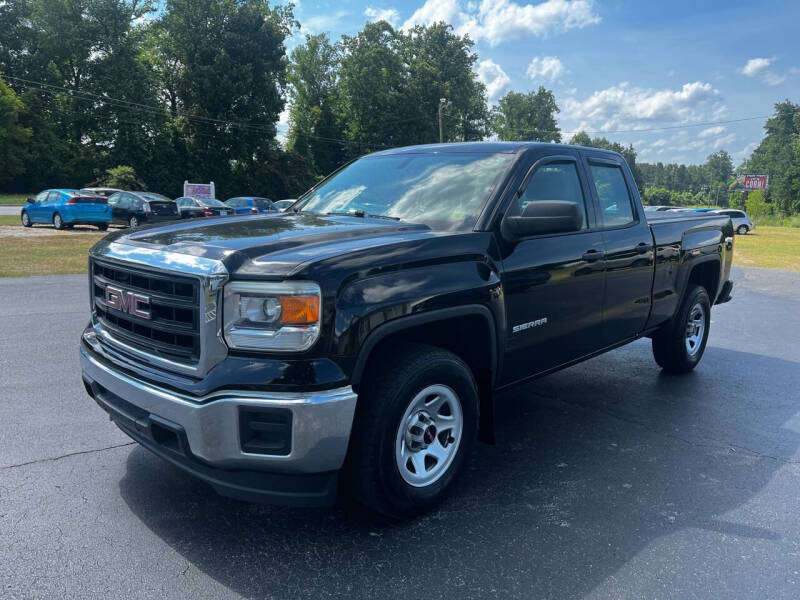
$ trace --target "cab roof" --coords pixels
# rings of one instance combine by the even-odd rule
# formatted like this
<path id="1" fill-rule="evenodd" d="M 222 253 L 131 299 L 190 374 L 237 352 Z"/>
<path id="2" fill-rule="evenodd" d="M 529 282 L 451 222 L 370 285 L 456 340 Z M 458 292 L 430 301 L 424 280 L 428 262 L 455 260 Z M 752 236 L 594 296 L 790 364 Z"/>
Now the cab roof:
<path id="1" fill-rule="evenodd" d="M 525 141 L 484 141 L 480 142 L 464 142 L 418 145 L 394 148 L 376 152 L 368 156 L 407 154 L 438 154 L 478 152 L 483 153 L 496 153 L 517 154 L 532 148 L 545 148 L 550 149 L 555 153 L 563 149 L 588 150 L 619 156 L 619 153 L 613 151 L 582 146 L 552 143 Z"/>

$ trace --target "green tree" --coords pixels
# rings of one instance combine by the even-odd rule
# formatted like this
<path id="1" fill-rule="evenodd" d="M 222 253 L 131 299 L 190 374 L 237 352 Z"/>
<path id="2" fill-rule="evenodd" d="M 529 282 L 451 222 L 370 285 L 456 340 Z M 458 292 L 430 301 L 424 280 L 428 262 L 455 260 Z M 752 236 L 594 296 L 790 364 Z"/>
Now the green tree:
<path id="1" fill-rule="evenodd" d="M 540 86 L 538 91 L 525 94 L 511 91 L 499 100 L 498 104 L 491 112 L 491 128 L 501 140 L 516 141 L 520 140 L 561 142 L 561 134 L 556 121 L 556 113 L 560 112 L 555 100 L 553 92 Z"/>
<path id="2" fill-rule="evenodd" d="M 24 109 L 24 105 L 15 92 L 0 79 L 0 185 L 4 184 L 23 173 L 26 167 L 26 157 L 28 150 L 28 145 L 31 135 L 31 130 L 23 126 L 20 121 L 20 117 Z"/>
<path id="3" fill-rule="evenodd" d="M 239 171 L 253 168 L 275 148 L 276 123 L 284 105 L 282 90 L 286 83 L 286 60 L 284 43 L 295 23 L 290 6 L 272 8 L 262 0 L 167 0 L 164 14 L 150 26 L 160 30 L 149 37 L 155 43 L 164 45 L 150 51 L 150 59 L 158 62 L 157 72 L 169 78 L 161 84 L 174 107 L 164 140 L 173 146 L 166 152 L 176 161 L 171 170 L 182 173 L 180 179 L 197 178 L 219 182 L 221 189 L 230 178 L 234 167 Z"/>
<path id="4" fill-rule="evenodd" d="M 337 99 L 339 54 L 324 33 L 313 36 L 306 36 L 306 42 L 292 51 L 288 77 L 290 85 L 291 106 L 289 119 L 288 148 L 304 157 L 314 171 L 322 175 L 329 173 L 337 167 L 340 161 L 342 132 L 337 119 Z"/>
<path id="5" fill-rule="evenodd" d="M 121 165 L 108 169 L 100 180 L 96 182 L 96 185 L 127 190 L 147 190 L 146 184 L 137 176 L 135 171 L 132 167 L 125 165 Z"/>
<path id="6" fill-rule="evenodd" d="M 473 50 L 473 43 L 469 37 L 456 35 L 450 25 L 440 22 L 427 26 L 417 26 L 407 31 L 401 41 L 400 50 L 403 62 L 407 67 L 407 84 L 404 93 L 404 106 L 409 120 L 404 123 L 408 137 L 408 143 L 426 143 L 438 141 L 438 110 L 441 98 L 447 100 L 443 110 L 443 141 L 470 141 L 482 139 L 488 132 L 488 112 L 485 87 L 478 79 L 474 69 L 477 57 Z"/>
<path id="7" fill-rule="evenodd" d="M 800 106 L 787 101 L 775 104 L 775 113 L 765 124 L 766 135 L 744 166 L 747 171 L 768 173 L 770 177 L 768 197 L 778 211 L 787 214 L 795 214 L 800 212 Z"/>
<path id="8" fill-rule="evenodd" d="M 365 28 L 354 36 L 343 36 L 339 46 L 341 54 L 338 110 L 346 136 L 350 142 L 347 152 L 348 156 L 355 156 L 366 152 L 404 144 L 407 138 L 403 123 L 407 123 L 409 107 L 404 104 L 404 92 L 407 88 L 407 72 L 400 55 L 401 36 L 385 21 L 365 24 Z"/>

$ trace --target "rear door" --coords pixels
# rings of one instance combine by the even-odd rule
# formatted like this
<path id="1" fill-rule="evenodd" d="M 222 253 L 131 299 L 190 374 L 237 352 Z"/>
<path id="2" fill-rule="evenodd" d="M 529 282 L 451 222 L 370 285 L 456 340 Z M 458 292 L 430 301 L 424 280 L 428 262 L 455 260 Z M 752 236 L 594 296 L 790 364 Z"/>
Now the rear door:
<path id="1" fill-rule="evenodd" d="M 652 234 L 637 198 L 638 193 L 629 169 L 622 158 L 610 155 L 585 152 L 585 165 L 592 183 L 591 187 L 606 252 L 605 262 L 606 268 L 604 308 L 603 346 L 608 346 L 632 337 L 643 330 L 650 312 L 652 286 L 654 271 L 654 250 Z"/>
<path id="2" fill-rule="evenodd" d="M 519 216 L 528 203 L 540 200 L 560 200 L 577 203 L 584 216 L 582 229 L 574 232 L 533 236 L 511 244 L 498 233 L 502 251 L 503 271 L 502 276 L 506 310 L 506 346 L 501 383 L 511 383 L 570 361 L 598 349 L 602 326 L 604 275 L 604 252 L 602 234 L 596 229 L 590 192 L 575 151 L 565 149 L 557 156 L 534 156 L 529 162 L 526 176 L 521 186 L 521 192 L 513 197 L 503 216 Z"/>

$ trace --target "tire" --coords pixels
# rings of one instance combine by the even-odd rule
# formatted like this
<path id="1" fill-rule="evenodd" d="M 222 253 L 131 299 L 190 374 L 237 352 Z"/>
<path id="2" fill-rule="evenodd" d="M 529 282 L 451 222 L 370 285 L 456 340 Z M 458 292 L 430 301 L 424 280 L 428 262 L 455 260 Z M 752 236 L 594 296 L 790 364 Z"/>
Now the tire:
<path id="1" fill-rule="evenodd" d="M 439 503 L 465 463 L 477 435 L 479 402 L 476 383 L 468 366 L 454 354 L 434 347 L 408 344 L 395 349 L 371 362 L 375 368 L 362 384 L 345 471 L 345 480 L 349 493 L 359 502 L 390 518 L 405 519 L 424 513 Z"/>
<path id="2" fill-rule="evenodd" d="M 137 217 L 136 216 L 132 216 L 129 221 L 129 227 L 133 229 L 137 228 L 139 226 L 139 222 Z"/>
<path id="3" fill-rule="evenodd" d="M 688 373 L 696 367 L 704 354 L 710 328 L 710 316 L 711 306 L 708 294 L 704 287 L 691 284 L 675 317 L 652 337 L 652 345 L 654 357 L 658 365 L 666 372 L 678 374 Z"/>
<path id="4" fill-rule="evenodd" d="M 745 235 L 748 233 L 749 229 L 746 225 L 741 225 L 737 228 L 736 233 L 740 235 Z"/>
<path id="5" fill-rule="evenodd" d="M 99 231 L 107 231 L 108 229 L 108 223 L 101 223 L 103 224 L 98 224 L 96 225 Z"/>
<path id="6" fill-rule="evenodd" d="M 53 217 L 53 225 L 56 230 L 63 230 L 65 227 L 65 225 L 62 218 L 59 213 L 55 213 Z"/>
<path id="7" fill-rule="evenodd" d="M 23 211 L 21 215 L 21 220 L 23 227 L 29 228 L 33 226 L 28 213 L 26 212 L 28 211 Z"/>

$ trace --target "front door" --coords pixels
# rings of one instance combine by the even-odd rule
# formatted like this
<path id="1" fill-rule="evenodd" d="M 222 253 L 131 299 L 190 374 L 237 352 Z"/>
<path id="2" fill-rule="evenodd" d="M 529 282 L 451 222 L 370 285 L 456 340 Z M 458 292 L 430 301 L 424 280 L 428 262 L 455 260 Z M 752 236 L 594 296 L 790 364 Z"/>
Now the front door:
<path id="1" fill-rule="evenodd" d="M 519 193 L 513 198 L 505 216 L 520 216 L 528 203 L 540 200 L 559 200 L 577 203 L 584 217 L 581 229 L 573 232 L 549 235 L 537 235 L 515 243 L 502 241 L 503 278 L 506 312 L 506 348 L 500 384 L 511 383 L 571 361 L 597 349 L 601 346 L 604 280 L 604 247 L 602 235 L 596 228 L 590 193 L 576 152 L 566 149 L 563 155 L 546 157 L 534 162 Z"/>

